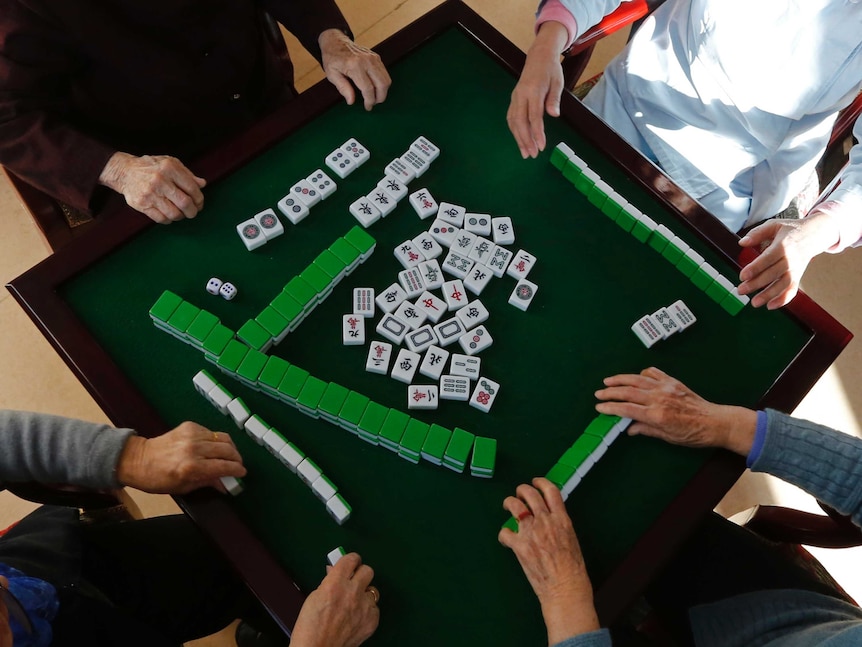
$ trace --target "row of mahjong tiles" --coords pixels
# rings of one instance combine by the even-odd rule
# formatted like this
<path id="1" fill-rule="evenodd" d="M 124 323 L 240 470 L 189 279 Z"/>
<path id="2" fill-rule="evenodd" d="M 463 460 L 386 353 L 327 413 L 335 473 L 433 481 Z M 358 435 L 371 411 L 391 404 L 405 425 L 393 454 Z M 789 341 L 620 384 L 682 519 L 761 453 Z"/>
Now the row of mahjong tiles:
<path id="1" fill-rule="evenodd" d="M 604 181 L 565 143 L 559 143 L 552 153 L 550 162 L 595 206 L 641 243 L 646 243 L 668 261 L 732 316 L 738 314 L 750 301 L 749 297 L 739 294 L 737 287 L 710 264 L 681 238 L 664 225 L 659 224 L 632 205 Z"/>

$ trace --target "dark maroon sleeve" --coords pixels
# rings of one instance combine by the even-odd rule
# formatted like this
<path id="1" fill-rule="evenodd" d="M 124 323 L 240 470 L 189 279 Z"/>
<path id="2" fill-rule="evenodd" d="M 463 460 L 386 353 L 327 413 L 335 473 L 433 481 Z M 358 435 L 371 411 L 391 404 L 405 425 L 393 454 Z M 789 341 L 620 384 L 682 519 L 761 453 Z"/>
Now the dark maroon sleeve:
<path id="1" fill-rule="evenodd" d="M 323 31 L 333 28 L 343 31 L 353 38 L 352 33 L 347 22 L 339 8 L 333 0 L 260 0 L 261 5 L 265 8 L 267 12 L 293 34 L 310 53 L 320 62 L 321 54 L 318 42 L 318 37 Z"/>
<path id="2" fill-rule="evenodd" d="M 17 0 L 0 0 L 0 163 L 26 181 L 50 195 L 79 209 L 89 211 L 100 173 L 115 149 L 87 136 L 64 121 L 63 116 L 69 109 L 68 76 L 78 62 L 72 47 L 62 29 L 27 8 Z"/>

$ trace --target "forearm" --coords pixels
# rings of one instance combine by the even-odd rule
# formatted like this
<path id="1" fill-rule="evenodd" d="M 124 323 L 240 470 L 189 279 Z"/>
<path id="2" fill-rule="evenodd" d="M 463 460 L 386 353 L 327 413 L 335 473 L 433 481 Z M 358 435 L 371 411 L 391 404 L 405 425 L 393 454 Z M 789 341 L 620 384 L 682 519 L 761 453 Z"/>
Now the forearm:
<path id="1" fill-rule="evenodd" d="M 336 3 L 332 0 L 305 0 L 288 2 L 284 0 L 261 0 L 261 4 L 270 14 L 299 40 L 303 46 L 307 50 L 320 62 L 322 58 L 320 47 L 318 40 L 320 34 L 329 29 L 335 29 L 347 33 L 352 39 L 352 33 L 346 20 Z"/>
<path id="2" fill-rule="evenodd" d="M 798 486 L 810 494 L 843 514 L 850 515 L 855 524 L 862 525 L 862 440 L 818 424 L 795 418 L 773 410 L 768 410 L 766 430 L 762 450 L 751 466 L 753 471 L 765 472 Z"/>
<path id="3" fill-rule="evenodd" d="M 600 626 L 594 605 L 590 581 L 586 579 L 585 585 L 578 591 L 566 596 L 557 596 L 549 600 L 540 600 L 544 619 L 548 635 L 548 645 L 555 645 L 568 639 L 598 631 Z"/>
<path id="4" fill-rule="evenodd" d="M 552 5 L 547 9 L 557 12 L 556 6 L 561 5 L 571 15 L 578 31 L 570 36 L 572 41 L 600 22 L 605 16 L 617 9 L 624 0 L 543 0 L 539 6 L 538 16 L 541 16 L 547 5 Z"/>
<path id="5" fill-rule="evenodd" d="M 0 414 L 0 430 L 2 446 L 0 453 L 0 481 L 13 482 L 35 481 L 45 483 L 60 483 L 92 488 L 109 488 L 119 486 L 115 471 L 121 454 L 132 431 L 127 429 L 115 429 L 111 426 L 44 414 L 3 410 Z"/>

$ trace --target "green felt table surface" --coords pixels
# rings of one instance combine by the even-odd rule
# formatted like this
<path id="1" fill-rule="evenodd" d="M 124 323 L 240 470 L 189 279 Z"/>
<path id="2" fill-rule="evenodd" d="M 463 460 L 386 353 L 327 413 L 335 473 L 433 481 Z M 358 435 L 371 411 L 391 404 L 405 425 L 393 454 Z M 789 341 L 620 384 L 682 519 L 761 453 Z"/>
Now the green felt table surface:
<path id="1" fill-rule="evenodd" d="M 393 86 L 386 102 L 367 113 L 358 106 L 337 105 L 206 191 L 206 209 L 194 220 L 149 229 L 62 286 L 64 298 L 169 425 L 189 418 L 231 433 L 249 469 L 244 491 L 232 504 L 305 591 L 313 589 L 323 576 L 326 554 L 336 546 L 359 552 L 375 570 L 383 619 L 371 645 L 542 644 L 545 636 L 539 608 L 513 555 L 497 543 L 497 533 L 508 516 L 500 504 L 519 484 L 548 471 L 595 417 L 593 394 L 605 376 L 656 365 L 711 399 L 753 406 L 807 341 L 809 333 L 784 313 L 746 308 L 733 318 L 649 246 L 624 231 L 587 200 L 548 160 L 549 150 L 535 160 L 522 161 L 506 127 L 505 114 L 514 79 L 461 32 L 451 28 L 391 67 Z M 215 315 L 232 331 L 259 314 L 289 281 L 356 224 L 347 206 L 376 186 L 387 164 L 423 134 L 443 151 L 424 176 L 409 184 L 412 191 L 425 186 L 437 200 L 464 205 L 468 211 L 512 217 L 517 240 L 511 250 L 525 249 L 539 259 L 529 277 L 540 288 L 527 313 L 506 304 L 515 283 L 509 276 L 493 280 L 480 298 L 492 314 L 485 324 L 495 341 L 482 355 L 482 373 L 502 385 L 489 415 L 460 402 L 444 401 L 436 412 L 413 412 L 413 418 L 498 440 L 495 478 L 479 479 L 424 462 L 415 465 L 336 426 L 308 416 L 219 372 L 200 352 L 154 327 L 146 313 L 165 288 Z M 597 587 L 709 456 L 709 452 L 675 448 L 652 439 L 621 437 L 592 470 L 567 503 Z M 416 216 L 406 200 L 368 231 L 378 241 L 375 253 L 339 285 L 284 342 L 270 351 L 327 382 L 334 381 L 384 406 L 407 411 L 406 384 L 363 371 L 368 346 L 342 346 L 340 317 L 351 310 L 353 287 L 386 288 L 400 270 L 393 248 L 431 225 Z M 194 392 L 192 376 L 204 368 L 319 465 L 354 509 L 346 525 L 337 526 L 308 487 Z M 296 227 L 283 218 L 286 233 L 250 254 L 235 233 L 236 224 L 277 203 L 295 182 L 323 166 L 324 155 L 354 136 L 371 151 L 371 159 L 343 181 L 332 175 L 339 189 Z M 679 235 L 731 280 L 736 272 L 563 121 L 546 120 L 548 141 L 566 143 L 631 203 Z M 629 329 L 637 318 L 682 299 L 698 317 L 695 326 L 647 350 Z M 239 296 L 229 302 L 207 293 L 204 286 L 212 275 L 236 284 Z M 366 340 L 378 339 L 371 325 Z"/>

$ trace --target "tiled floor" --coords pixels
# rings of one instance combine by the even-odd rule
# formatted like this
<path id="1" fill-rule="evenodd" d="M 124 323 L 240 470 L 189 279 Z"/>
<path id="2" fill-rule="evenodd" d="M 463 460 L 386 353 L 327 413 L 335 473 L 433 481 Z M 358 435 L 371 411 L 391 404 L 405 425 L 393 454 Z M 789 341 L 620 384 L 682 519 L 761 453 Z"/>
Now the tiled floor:
<path id="1" fill-rule="evenodd" d="M 45 411 L 99 421 L 106 418 L 4 288 L 0 295 L 0 407 Z M 862 402 L 862 350 L 855 340 L 813 389 L 796 413 L 859 436 Z M 837 257 L 821 257 L 813 263 L 803 283 L 806 290 L 831 313 L 852 330 L 862 334 L 862 294 L 858 286 L 862 265 L 862 254 L 853 252 Z M 0 280 L 4 283 L 44 258 L 49 251 L 4 176 L 0 180 Z M 339 0 L 359 42 L 371 47 L 437 4 L 439 0 Z M 812 498 L 774 479 L 747 474 L 721 504 L 719 510 L 727 516 L 757 503 L 780 503 L 803 509 L 815 509 Z M 516 0 L 505 3 L 505 12 L 492 0 L 471 0 L 467 3 L 524 50 L 531 43 L 534 0 Z M 862 550 L 818 551 L 818 556 L 857 599 L 862 599 Z M 324 77 L 312 59 L 291 39 L 289 45 L 295 54 L 298 88 L 306 88 Z M 177 512 L 178 508 L 169 498 L 135 493 L 134 498 L 146 516 Z M 0 529 L 19 517 L 32 506 L 5 493 L 0 494 Z M 591 76 L 624 41 L 624 34 L 604 42 L 584 76 Z M 194 643 L 199 647 L 224 647 L 233 645 L 231 628 L 220 634 Z M 505 105 L 497 118 L 505 118 Z"/>

